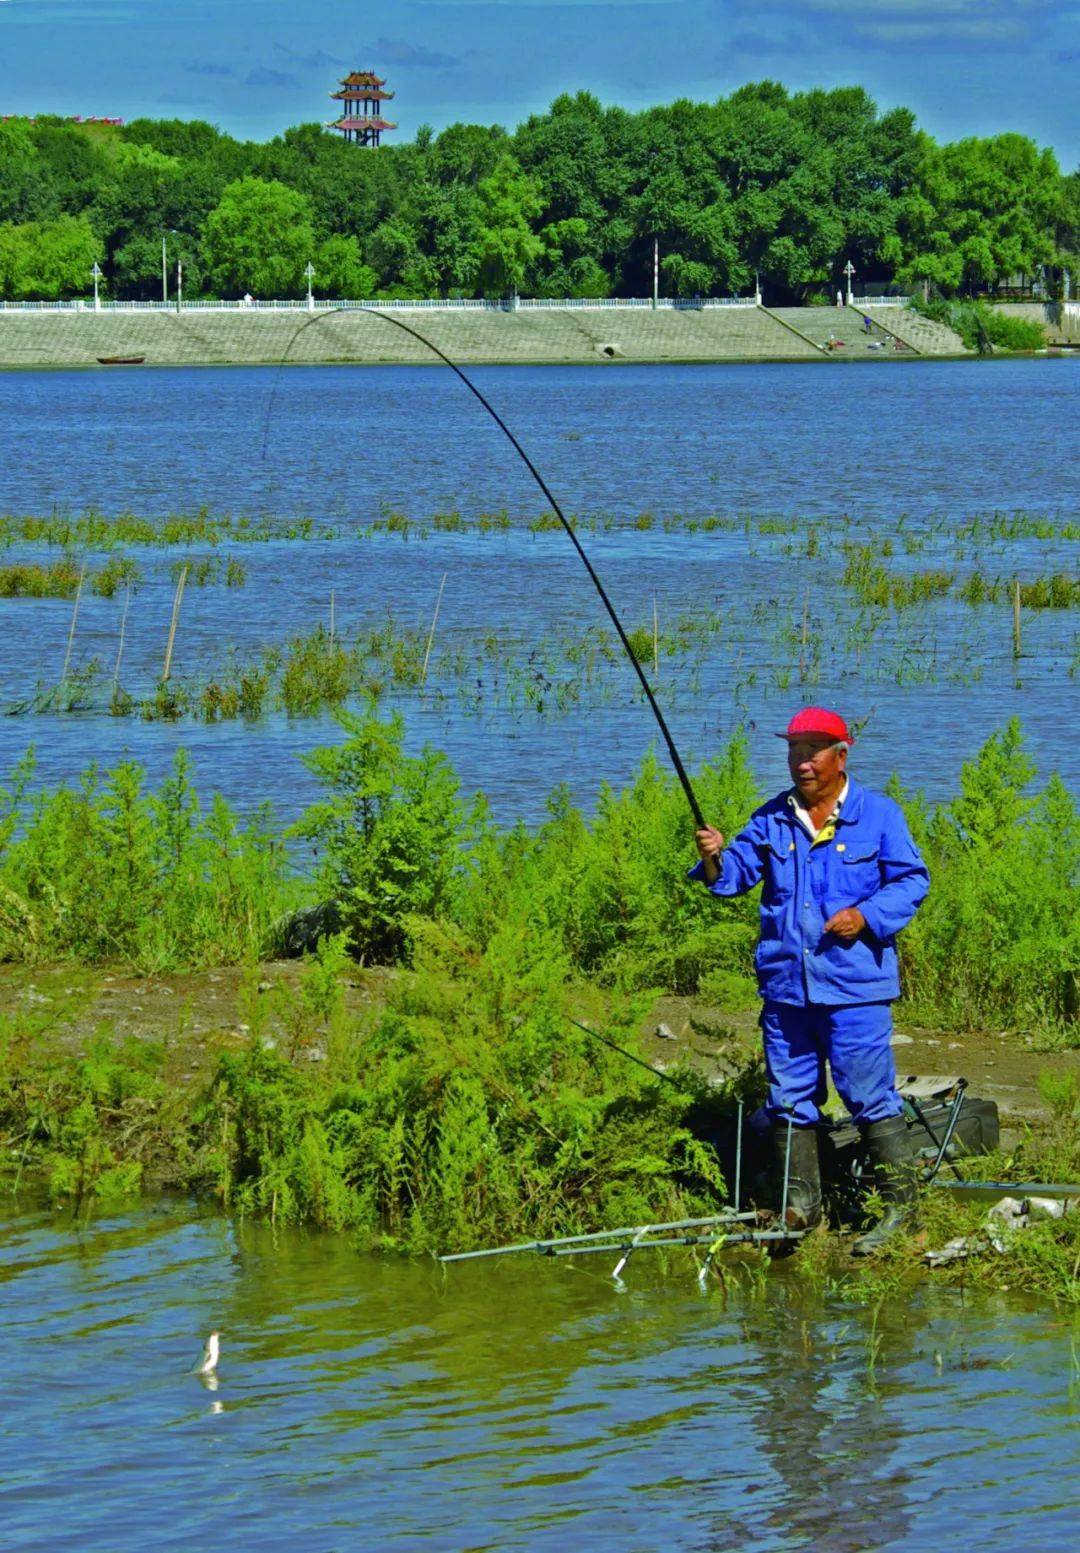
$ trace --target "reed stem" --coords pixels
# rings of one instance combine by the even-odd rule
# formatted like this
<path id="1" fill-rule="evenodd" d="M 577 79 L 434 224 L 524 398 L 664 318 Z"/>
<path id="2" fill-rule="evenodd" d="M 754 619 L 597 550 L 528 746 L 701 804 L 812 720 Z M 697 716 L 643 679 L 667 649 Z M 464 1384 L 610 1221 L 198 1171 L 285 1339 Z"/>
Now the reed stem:
<path id="1" fill-rule="evenodd" d="M 188 569 L 186 563 L 180 573 L 174 598 L 162 679 L 163 684 L 167 683 L 170 677 L 172 657 L 180 610 Z"/>
<path id="2" fill-rule="evenodd" d="M 447 573 L 444 572 L 442 576 L 428 636 L 423 662 L 421 676 L 421 685 L 426 683 L 428 665 L 441 604 Z"/>
<path id="3" fill-rule="evenodd" d="M 81 596 L 86 574 L 86 566 L 85 562 L 80 573 L 75 596 L 60 684 L 61 693 L 66 682 L 72 651 Z"/>
<path id="4" fill-rule="evenodd" d="M 130 584 L 125 590 L 125 599 L 120 626 L 119 640 L 113 680 L 114 694 L 119 689 L 119 678 L 123 652 L 125 643 L 126 623 L 130 600 Z"/>

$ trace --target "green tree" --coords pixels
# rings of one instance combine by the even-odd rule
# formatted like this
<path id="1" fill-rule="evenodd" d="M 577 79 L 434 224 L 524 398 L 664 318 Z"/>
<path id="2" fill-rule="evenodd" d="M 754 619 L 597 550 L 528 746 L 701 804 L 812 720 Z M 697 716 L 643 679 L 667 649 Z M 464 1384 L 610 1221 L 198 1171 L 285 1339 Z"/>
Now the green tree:
<path id="1" fill-rule="evenodd" d="M 492 174 L 478 184 L 481 226 L 477 246 L 477 281 L 486 296 L 503 296 L 516 292 L 523 282 L 529 267 L 543 251 L 543 244 L 530 227 L 542 208 L 540 197 L 535 185 L 508 152 L 499 157 Z"/>
<path id="2" fill-rule="evenodd" d="M 1013 133 L 986 139 L 968 139 L 940 147 L 926 139 L 905 221 L 906 255 L 900 273 L 908 281 L 928 281 L 947 294 L 974 294 L 1013 274 L 1031 275 L 1058 258 L 1054 237 L 1062 206 L 1063 190 L 1059 167 L 1052 151 L 1039 149 L 1031 139 Z"/>
<path id="3" fill-rule="evenodd" d="M 362 262 L 356 239 L 342 235 L 333 235 L 320 244 L 314 259 L 315 275 L 312 282 L 313 287 L 320 296 L 355 300 L 373 296 L 378 279 L 371 267 Z"/>
<path id="4" fill-rule="evenodd" d="M 317 249 L 308 198 L 277 182 L 249 177 L 227 185 L 217 206 L 208 216 L 202 231 L 203 258 L 207 279 L 216 292 L 235 295 L 250 291 L 266 296 L 295 296 L 307 287 L 303 271 Z"/>
<path id="5" fill-rule="evenodd" d="M 50 300 L 85 294 L 91 289 L 91 268 L 102 256 L 101 244 L 87 220 L 63 215 L 55 221 L 0 225 L 0 295 L 11 300 Z"/>

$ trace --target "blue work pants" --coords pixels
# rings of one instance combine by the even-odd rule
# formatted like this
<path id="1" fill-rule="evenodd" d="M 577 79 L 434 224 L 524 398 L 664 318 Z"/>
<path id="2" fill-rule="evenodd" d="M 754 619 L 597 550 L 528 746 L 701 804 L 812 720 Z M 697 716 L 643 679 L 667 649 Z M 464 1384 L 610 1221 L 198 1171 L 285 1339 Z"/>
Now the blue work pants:
<path id="1" fill-rule="evenodd" d="M 765 1001 L 760 1019 L 769 1087 L 765 1110 L 772 1123 L 790 1119 L 793 1125 L 808 1127 L 818 1123 L 827 1093 L 825 1066 L 827 1060 L 835 1087 L 855 1123 L 863 1125 L 899 1114 L 902 1110 L 890 1041 L 892 1032 L 891 1004 L 885 1002 L 843 1005 L 794 1005 Z"/>

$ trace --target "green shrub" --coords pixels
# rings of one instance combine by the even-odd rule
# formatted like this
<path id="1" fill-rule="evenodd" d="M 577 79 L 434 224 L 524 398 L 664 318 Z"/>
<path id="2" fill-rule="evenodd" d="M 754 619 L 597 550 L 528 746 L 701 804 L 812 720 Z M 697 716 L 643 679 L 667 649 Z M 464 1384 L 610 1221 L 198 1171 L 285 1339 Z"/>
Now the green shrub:
<path id="1" fill-rule="evenodd" d="M 339 721 L 349 736 L 343 744 L 316 749 L 304 761 L 328 792 L 327 798 L 307 811 L 288 833 L 314 843 L 318 851 L 317 881 L 323 897 L 336 899 L 357 954 L 365 960 L 391 961 L 409 955 L 409 917 L 436 917 L 449 910 L 467 861 L 469 815 L 460 800 L 458 780 L 444 756 L 426 747 L 417 758 L 403 754 L 404 722 L 397 713 L 387 721 L 340 712 Z M 475 808 L 474 819 L 482 821 L 482 808 Z"/>
<path id="2" fill-rule="evenodd" d="M 127 762 L 103 776 L 91 767 L 78 786 L 27 796 L 33 769 L 32 753 L 17 770 L 9 790 L 0 799 L 0 958 L 31 961 L 70 958 L 92 963 L 122 959 L 145 971 L 202 964 L 237 963 L 262 952 L 289 895 L 282 842 L 271 834 L 267 809 L 243 827 L 220 795 L 204 815 L 191 785 L 189 758 L 178 752 L 171 775 L 156 794 L 145 793 L 142 769 Z"/>
<path id="3" fill-rule="evenodd" d="M 1008 351 L 1027 352 L 1044 348 L 1047 342 L 1044 332 L 1039 323 L 1004 313 L 981 301 L 950 300 L 938 297 L 926 300 L 916 295 L 909 305 L 916 311 L 955 330 L 960 336 L 966 349 L 983 353 L 994 347 Z"/>
<path id="4" fill-rule="evenodd" d="M 1080 982 L 1080 817 L 1073 799 L 1058 777 L 1052 776 L 1040 794 L 1028 792 L 1036 771 L 1026 754 L 1018 720 L 1013 720 L 1003 732 L 991 736 L 975 760 L 962 766 L 959 796 L 931 813 L 919 799 L 904 803 L 930 868 L 933 888 L 902 940 L 905 993 L 920 1019 L 952 1026 L 1053 1026 L 1077 1019 Z"/>
<path id="5" fill-rule="evenodd" d="M 688 1079 L 688 1093 L 649 1077 L 569 1023 L 564 1012 L 568 964 L 558 936 L 537 917 L 532 934 L 521 935 L 516 924 L 492 935 L 484 947 L 463 932 L 426 922 L 413 925 L 413 969 L 391 982 L 386 1010 L 326 1064 L 302 1073 L 260 1043 L 222 1058 L 204 1121 L 205 1135 L 219 1144 L 219 1185 L 232 1207 L 359 1233 L 362 1245 L 393 1244 L 416 1250 L 451 1248 L 709 1212 L 723 1186 L 714 1152 L 691 1134 L 685 1118 L 703 1086 Z M 623 1019 L 611 1021 L 621 1042 L 634 1039 Z"/>

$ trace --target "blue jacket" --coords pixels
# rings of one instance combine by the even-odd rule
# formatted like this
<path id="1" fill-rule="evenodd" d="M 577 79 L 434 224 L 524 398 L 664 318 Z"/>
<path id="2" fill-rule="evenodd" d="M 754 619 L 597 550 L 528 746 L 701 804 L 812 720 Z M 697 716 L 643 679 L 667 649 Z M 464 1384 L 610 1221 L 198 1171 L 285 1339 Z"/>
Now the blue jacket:
<path id="1" fill-rule="evenodd" d="M 833 839 L 814 843 L 793 810 L 790 789 L 756 810 L 746 828 L 722 851 L 720 875 L 710 889 L 715 896 L 738 896 L 762 882 L 759 941 L 755 961 L 761 994 L 766 1000 L 795 1005 L 815 1004 L 836 1005 L 890 1001 L 900 994 L 895 936 L 912 918 L 929 889 L 929 875 L 898 805 L 886 796 L 864 788 L 850 777 Z M 856 940 L 845 940 L 823 932 L 824 923 L 838 910 L 857 905 L 867 924 Z M 690 878 L 704 879 L 702 863 L 690 871 Z"/>

